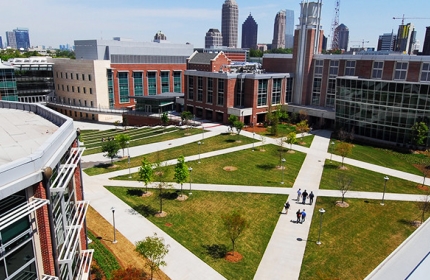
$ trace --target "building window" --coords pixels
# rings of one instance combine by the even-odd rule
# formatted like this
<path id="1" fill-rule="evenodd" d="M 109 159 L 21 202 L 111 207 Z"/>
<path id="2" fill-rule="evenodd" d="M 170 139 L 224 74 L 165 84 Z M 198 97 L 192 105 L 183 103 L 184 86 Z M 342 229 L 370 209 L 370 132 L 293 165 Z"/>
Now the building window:
<path id="1" fill-rule="evenodd" d="M 89 88 L 90 95 L 91 94 L 93 94 L 92 88 Z"/>
<path id="2" fill-rule="evenodd" d="M 188 99 L 193 100 L 194 98 L 193 94 L 194 92 L 194 81 L 193 76 L 188 76 Z"/>
<path id="3" fill-rule="evenodd" d="M 161 78 L 160 76 L 161 84 L 161 91 L 162 93 L 167 92 L 171 91 L 170 90 L 169 76 L 169 72 L 167 71 L 161 71 Z"/>
<path id="4" fill-rule="evenodd" d="M 420 81 L 423 82 L 430 82 L 430 63 L 423 63 L 422 65 Z"/>
<path id="5" fill-rule="evenodd" d="M 114 106 L 114 90 L 113 75 L 113 71 L 110 69 L 107 70 L 108 89 L 109 107 L 109 108 L 113 108 Z"/>
<path id="6" fill-rule="evenodd" d="M 273 79 L 272 92 L 272 105 L 279 104 L 281 103 L 281 91 L 282 79 Z"/>
<path id="7" fill-rule="evenodd" d="M 323 71 L 323 67 L 324 61 L 322 60 L 315 60 L 314 75 L 316 77 L 322 77 Z"/>
<path id="8" fill-rule="evenodd" d="M 86 94 L 86 87 L 83 87 L 83 93 Z"/>
<path id="9" fill-rule="evenodd" d="M 64 85 L 61 85 L 62 89 L 63 92 L 64 90 Z"/>
<path id="10" fill-rule="evenodd" d="M 85 78 L 85 74 L 82 74 L 82 79 L 84 82 Z"/>
<path id="11" fill-rule="evenodd" d="M 293 85 L 293 78 L 287 78 L 286 83 L 287 83 L 286 85 L 285 102 L 286 103 L 292 102 Z"/>
<path id="12" fill-rule="evenodd" d="M 94 107 L 94 105 L 93 101 L 90 101 L 91 107 Z"/>
<path id="13" fill-rule="evenodd" d="M 394 80 L 405 80 L 407 72 L 408 64 L 407 62 L 396 62 L 396 66 L 394 76 Z"/>
<path id="14" fill-rule="evenodd" d="M 321 78 L 314 78 L 313 86 L 312 97 L 312 105 L 319 106 L 320 104 L 321 85 Z"/>
<path id="15" fill-rule="evenodd" d="M 244 99 L 245 83 L 245 79 L 241 78 L 242 79 L 237 79 L 237 81 L 236 86 L 237 84 L 236 93 L 235 106 L 240 107 L 242 107 L 244 102 L 243 103 Z"/>
<path id="16" fill-rule="evenodd" d="M 345 70 L 345 76 L 353 76 L 355 75 L 355 71 L 356 61 L 346 61 Z"/>
<path id="17" fill-rule="evenodd" d="M 61 85 L 57 84 L 57 90 L 60 90 L 60 86 Z"/>
<path id="18" fill-rule="evenodd" d="M 257 106 L 266 106 L 267 104 L 267 92 L 268 80 L 258 80 L 258 89 L 257 102 Z"/>
<path id="19" fill-rule="evenodd" d="M 197 97 L 197 101 L 202 102 L 203 100 L 203 77 L 198 77 L 198 82 L 197 87 L 198 85 Z"/>
<path id="20" fill-rule="evenodd" d="M 79 80 L 79 75 L 80 74 L 76 73 L 76 80 Z"/>
<path id="21" fill-rule="evenodd" d="M 72 86 L 72 92 L 75 92 L 74 86 Z"/>
<path id="22" fill-rule="evenodd" d="M 63 72 L 60 73 L 61 77 L 62 79 L 63 77 Z"/>
<path id="23" fill-rule="evenodd" d="M 59 76 L 57 71 L 56 74 L 56 78 L 60 77 Z"/>
<path id="24" fill-rule="evenodd" d="M 156 79 L 157 73 L 153 71 L 149 72 L 147 72 L 148 88 L 148 95 L 156 95 L 157 93 L 157 81 Z"/>
<path id="25" fill-rule="evenodd" d="M 173 75 L 174 81 L 174 92 L 178 92 L 178 93 L 182 92 L 182 72 L 180 71 L 174 71 Z"/>
<path id="26" fill-rule="evenodd" d="M 118 72 L 118 76 L 119 92 L 119 98 L 120 103 L 125 103 L 129 102 L 129 89 L 128 76 L 128 72 Z"/>
<path id="27" fill-rule="evenodd" d="M 88 80 L 91 81 L 92 79 L 91 78 L 91 74 L 88 74 Z"/>
<path id="28" fill-rule="evenodd" d="M 213 78 L 207 78 L 207 98 L 206 103 L 212 104 L 213 102 Z"/>
<path id="29" fill-rule="evenodd" d="M 218 79 L 218 88 L 217 101 L 217 105 L 219 106 L 223 106 L 224 104 L 224 79 Z"/>
<path id="30" fill-rule="evenodd" d="M 69 85 L 66 85 L 67 92 L 69 92 Z"/>
<path id="31" fill-rule="evenodd" d="M 339 61 L 335 60 L 331 60 L 330 63 L 329 76 L 330 78 L 334 78 L 338 76 Z"/>
<path id="32" fill-rule="evenodd" d="M 336 79 L 329 79 L 328 84 L 327 90 L 326 107 L 329 107 L 334 108 L 335 100 L 335 99 Z"/>
<path id="33" fill-rule="evenodd" d="M 80 92 L 80 87 L 78 85 L 77 90 L 79 94 Z"/>
<path id="34" fill-rule="evenodd" d="M 66 71 L 65 76 L 65 78 L 68 79 L 68 73 Z"/>
<path id="35" fill-rule="evenodd" d="M 84 100 L 84 106 L 87 107 L 87 100 Z"/>
<path id="36" fill-rule="evenodd" d="M 143 73 L 141 72 L 133 72 L 133 76 L 134 92 L 134 96 L 143 96 Z"/>
<path id="37" fill-rule="evenodd" d="M 72 74 L 71 72 L 70 77 L 73 81 L 73 73 Z"/>
<path id="38" fill-rule="evenodd" d="M 376 79 L 380 79 L 382 78 L 383 66 L 383 62 L 375 61 L 373 63 L 372 78 Z"/>

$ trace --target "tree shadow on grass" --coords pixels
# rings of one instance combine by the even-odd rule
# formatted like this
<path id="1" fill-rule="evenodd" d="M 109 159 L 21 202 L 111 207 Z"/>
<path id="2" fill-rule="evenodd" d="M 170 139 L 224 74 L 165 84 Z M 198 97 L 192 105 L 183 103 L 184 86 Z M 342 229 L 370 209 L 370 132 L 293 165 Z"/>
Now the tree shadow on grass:
<path id="1" fill-rule="evenodd" d="M 256 167 L 264 170 L 271 170 L 275 168 L 276 166 L 277 165 L 270 163 L 266 163 L 268 164 L 260 164 L 256 165 Z"/>
<path id="2" fill-rule="evenodd" d="M 236 139 L 226 139 L 225 142 L 229 143 L 233 143 L 236 142 Z"/>
<path id="3" fill-rule="evenodd" d="M 144 191 L 140 189 L 128 189 L 127 191 L 127 195 L 132 196 L 142 196 L 144 193 Z"/>
<path id="4" fill-rule="evenodd" d="M 149 205 L 140 205 L 133 207 L 133 209 L 145 217 L 152 216 L 153 216 L 159 212 L 158 210 L 154 208 Z"/>
<path id="5" fill-rule="evenodd" d="M 113 164 L 109 162 L 110 163 L 99 163 L 95 165 L 94 166 L 94 167 L 101 168 L 107 168 L 113 165 Z"/>
<path id="6" fill-rule="evenodd" d="M 180 191 L 176 191 L 172 192 L 163 192 L 161 195 L 163 199 L 172 200 L 176 200 L 179 195 Z"/>
<path id="7" fill-rule="evenodd" d="M 325 165 L 324 163 L 324 168 L 329 169 L 338 169 L 339 167 L 340 166 L 334 163 L 326 163 Z"/>
<path id="8" fill-rule="evenodd" d="M 207 254 L 213 258 L 216 259 L 224 258 L 226 256 L 228 249 L 227 251 L 227 246 L 223 244 L 213 244 L 209 245 L 202 245 L 202 247 L 206 250 L 206 254 Z"/>

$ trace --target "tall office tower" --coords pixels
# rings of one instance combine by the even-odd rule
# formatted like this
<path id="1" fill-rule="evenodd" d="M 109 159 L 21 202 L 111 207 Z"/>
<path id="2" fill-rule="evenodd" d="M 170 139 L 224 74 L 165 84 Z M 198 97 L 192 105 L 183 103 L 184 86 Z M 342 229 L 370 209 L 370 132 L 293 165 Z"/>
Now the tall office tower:
<path id="1" fill-rule="evenodd" d="M 29 29 L 27 28 L 18 28 L 13 30 L 14 34 L 15 34 L 17 49 L 21 49 L 21 48 L 25 49 L 29 49 L 30 47 Z"/>
<path id="2" fill-rule="evenodd" d="M 226 0 L 222 7 L 222 20 L 221 31 L 223 39 L 223 46 L 235 48 L 237 47 L 238 33 L 238 6 L 235 0 Z"/>
<path id="3" fill-rule="evenodd" d="M 395 51 L 404 53 L 409 54 L 411 54 L 412 46 L 415 40 L 414 35 L 417 33 L 414 31 L 414 27 L 413 24 L 409 23 L 405 24 L 407 25 L 399 25 L 399 27 L 397 35 L 397 39 L 395 47 Z"/>
<path id="4" fill-rule="evenodd" d="M 0 35 L 0 49 L 4 48 L 3 47 L 2 37 Z"/>
<path id="5" fill-rule="evenodd" d="M 241 46 L 242 48 L 257 49 L 257 45 L 258 25 L 254 19 L 250 14 L 242 25 L 242 39 Z"/>
<path id="6" fill-rule="evenodd" d="M 220 46 L 222 46 L 222 42 L 223 38 L 220 31 L 218 29 L 214 28 L 210 28 L 206 34 L 205 39 L 205 48 L 210 48 Z"/>
<path id="7" fill-rule="evenodd" d="M 379 36 L 378 42 L 377 51 L 393 51 L 396 41 L 397 36 L 395 35 L 394 35 L 393 31 L 390 33 L 384 33 L 384 34 Z"/>
<path id="8" fill-rule="evenodd" d="M 284 10 L 280 10 L 277 14 L 275 18 L 274 27 L 274 33 L 272 43 L 272 49 L 285 48 L 285 34 L 286 18 L 286 14 Z"/>
<path id="9" fill-rule="evenodd" d="M 294 11 L 292 10 L 287 10 L 289 9 L 285 10 L 286 17 L 285 34 L 285 48 L 293 48 L 294 42 Z"/>
<path id="10" fill-rule="evenodd" d="M 423 49 L 422 54 L 425 55 L 430 55 L 430 26 L 428 26 L 427 28 L 426 26 L 426 31 L 423 45 Z"/>
<path id="11" fill-rule="evenodd" d="M 324 51 L 328 50 L 327 49 L 328 38 L 324 35 L 323 34 L 322 45 L 322 50 Z"/>
<path id="12" fill-rule="evenodd" d="M 13 49 L 17 49 L 16 39 L 15 34 L 13 31 L 6 31 L 6 37 L 7 47 L 9 47 Z"/>
<path id="13" fill-rule="evenodd" d="M 349 30 L 347 26 L 346 27 L 343 23 L 336 27 L 335 32 L 336 33 L 338 34 L 338 49 L 347 51 L 348 47 L 349 37 Z"/>

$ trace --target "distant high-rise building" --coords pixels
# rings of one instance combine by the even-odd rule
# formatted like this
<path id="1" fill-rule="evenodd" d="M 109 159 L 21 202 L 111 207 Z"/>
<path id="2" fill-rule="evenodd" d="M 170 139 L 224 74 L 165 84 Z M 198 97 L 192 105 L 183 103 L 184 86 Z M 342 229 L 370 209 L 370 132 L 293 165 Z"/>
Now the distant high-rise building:
<path id="1" fill-rule="evenodd" d="M 212 28 L 207 31 L 205 38 L 205 48 L 209 48 L 213 47 L 222 46 L 222 42 L 223 38 L 221 32 L 218 30 L 220 29 Z"/>
<path id="2" fill-rule="evenodd" d="M 293 48 L 294 42 L 294 11 L 292 10 L 287 10 L 289 9 L 285 10 L 286 17 L 285 34 L 285 48 Z"/>
<path id="3" fill-rule="evenodd" d="M 168 39 L 167 38 L 164 33 L 163 33 L 160 31 L 158 31 L 154 36 L 154 42 L 164 41 Z"/>
<path id="4" fill-rule="evenodd" d="M 18 28 L 13 30 L 16 40 L 16 48 L 19 49 L 29 49 L 30 47 L 29 29 L 27 28 Z"/>
<path id="5" fill-rule="evenodd" d="M 404 53 L 409 54 L 411 54 L 412 48 L 413 43 L 414 45 L 416 33 L 413 24 L 409 23 L 408 23 L 404 25 L 399 25 L 399 27 L 397 35 L 397 39 L 395 47 L 395 51 Z"/>
<path id="6" fill-rule="evenodd" d="M 324 51 L 328 50 L 327 49 L 328 38 L 324 35 L 323 34 L 322 45 L 322 50 Z"/>
<path id="7" fill-rule="evenodd" d="M 384 34 L 379 36 L 378 42 L 377 51 L 393 51 L 396 43 L 396 40 L 397 36 L 393 32 L 389 33 L 384 33 Z"/>
<path id="8" fill-rule="evenodd" d="M 347 26 L 346 26 L 342 23 L 335 29 L 335 33 L 337 33 L 338 37 L 338 45 L 337 49 L 346 51 L 348 50 L 349 34 L 349 30 Z"/>
<path id="9" fill-rule="evenodd" d="M 2 37 L 0 35 L 0 49 L 4 48 L 3 47 Z"/>
<path id="10" fill-rule="evenodd" d="M 6 31 L 6 37 L 7 47 L 14 48 L 12 49 L 17 49 L 17 46 L 15 34 L 13 31 Z"/>
<path id="11" fill-rule="evenodd" d="M 226 0 L 222 7 L 222 20 L 221 31 L 223 39 L 223 46 L 237 48 L 238 32 L 238 6 L 235 0 Z"/>
<path id="12" fill-rule="evenodd" d="M 275 18 L 274 27 L 274 33 L 272 43 L 272 49 L 285 48 L 285 36 L 286 18 L 286 14 L 284 10 L 280 10 L 277 14 Z"/>
<path id="13" fill-rule="evenodd" d="M 425 55 L 430 55 L 430 26 L 428 26 L 427 28 L 426 26 L 426 31 L 423 45 L 423 49 L 422 54 Z"/>
<path id="14" fill-rule="evenodd" d="M 256 49 L 257 45 L 257 43 L 258 25 L 254 19 L 250 14 L 247 18 L 242 25 L 242 38 L 241 47 L 243 48 Z"/>

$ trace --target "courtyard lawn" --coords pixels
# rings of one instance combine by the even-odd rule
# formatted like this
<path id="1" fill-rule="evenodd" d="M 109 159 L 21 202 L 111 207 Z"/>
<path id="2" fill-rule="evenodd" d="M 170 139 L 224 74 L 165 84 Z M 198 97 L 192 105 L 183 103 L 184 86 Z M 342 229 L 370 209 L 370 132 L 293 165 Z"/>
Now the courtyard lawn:
<path id="1" fill-rule="evenodd" d="M 237 135 L 224 134 L 207 138 L 206 137 L 200 147 L 196 142 L 173 148 L 159 151 L 159 152 L 150 153 L 145 155 L 130 158 L 130 167 L 136 167 L 141 165 L 143 157 L 145 157 L 151 162 L 155 163 L 177 158 L 182 155 L 185 156 L 195 155 L 199 153 L 204 153 L 229 148 L 242 145 L 251 144 L 254 140 L 245 136 Z M 129 168 L 128 167 L 128 159 L 122 159 L 124 160 L 115 161 L 113 166 L 106 164 L 100 165 L 85 169 L 84 172 L 91 176 Z M 163 139 L 163 141 L 168 140 L 172 140 L 170 139 Z M 197 131 L 196 129 L 188 131 Z M 182 135 L 185 132 L 181 131 Z M 168 134 L 164 134 L 166 137 Z"/>
<path id="2" fill-rule="evenodd" d="M 260 135 L 268 137 L 276 138 L 288 135 L 288 133 L 292 132 L 296 132 L 296 128 L 294 125 L 286 123 L 281 123 L 283 124 L 278 124 L 278 135 L 276 136 L 270 133 L 270 127 L 266 127 L 263 131 L 262 129 L 258 127 L 256 133 L 258 133 Z M 252 130 L 251 128 L 250 132 Z"/>
<path id="3" fill-rule="evenodd" d="M 421 216 L 415 202 L 407 202 L 389 201 L 382 207 L 378 201 L 353 199 L 345 200 L 351 205 L 347 208 L 340 208 L 335 205 L 336 198 L 318 197 L 308 238 L 302 241 L 307 243 L 301 270 L 300 279 L 304 280 L 311 279 L 363 279 L 416 229 L 410 222 L 414 220 L 419 220 Z M 326 211 L 323 216 L 321 235 L 321 245 L 316 245 L 320 226 L 320 215 L 318 210 L 323 207 Z"/>
<path id="4" fill-rule="evenodd" d="M 299 152 L 291 153 L 283 152 L 282 157 L 286 159 L 284 169 L 284 184 L 281 184 L 282 178 L 282 170 L 280 167 L 280 147 L 275 145 L 264 145 L 264 152 L 260 146 L 253 151 L 249 149 L 208 158 L 201 159 L 200 165 L 197 161 L 187 162 L 188 166 L 193 168 L 192 173 L 192 183 L 215 184 L 235 185 L 285 187 L 292 187 L 305 158 L 305 154 Z M 131 179 L 128 178 L 128 174 L 112 178 L 119 180 L 138 180 L 138 173 L 133 173 Z M 229 166 L 238 169 L 234 171 L 227 171 L 223 169 Z M 175 168 L 171 166 L 167 168 Z"/>
<path id="5" fill-rule="evenodd" d="M 151 197 L 141 198 L 142 190 L 116 187 L 107 187 L 107 189 L 117 196 L 168 234 L 228 279 L 252 279 L 257 269 L 275 226 L 279 218 L 279 213 L 288 197 L 283 195 L 213 192 L 194 191 L 188 200 L 181 202 L 176 200 L 177 192 L 170 190 L 164 196 L 163 211 L 168 213 L 167 217 L 157 219 L 154 215 L 159 209 L 159 201 L 156 190 L 151 190 L 155 192 Z M 221 216 L 233 210 L 237 210 L 244 214 L 250 225 L 236 241 L 236 251 L 243 255 L 243 259 L 237 263 L 232 263 L 225 260 L 222 256 L 232 248 L 230 240 L 226 236 L 223 226 Z"/>
<path id="6" fill-rule="evenodd" d="M 420 164 L 421 160 L 425 158 L 426 156 L 422 154 L 404 153 L 394 151 L 389 149 L 385 149 L 364 145 L 354 144 L 352 152 L 348 157 L 349 158 L 366 162 L 410 173 L 418 175 L 423 175 L 421 171 L 413 165 Z M 332 152 L 336 155 L 335 147 L 329 147 L 328 152 Z M 331 139 L 335 142 L 335 146 L 341 142 Z"/>
<path id="7" fill-rule="evenodd" d="M 384 177 L 387 175 L 349 165 L 344 164 L 347 169 L 343 170 L 339 169 L 342 163 L 334 162 L 330 162 L 330 160 L 326 160 L 320 185 L 320 189 L 339 189 L 338 184 L 338 179 L 340 174 L 345 174 L 347 177 L 352 178 L 351 189 L 349 190 L 355 191 L 378 192 L 383 192 L 384 184 Z M 419 184 L 398 178 L 389 176 L 389 180 L 386 186 L 386 192 L 393 193 L 418 194 L 424 194 L 424 191 L 418 188 Z M 340 190 L 338 195 L 341 196 Z"/>

